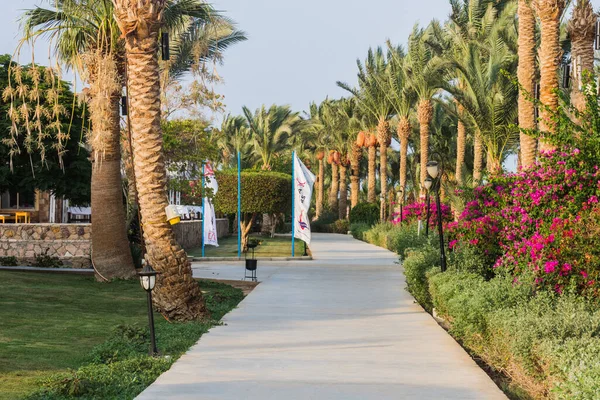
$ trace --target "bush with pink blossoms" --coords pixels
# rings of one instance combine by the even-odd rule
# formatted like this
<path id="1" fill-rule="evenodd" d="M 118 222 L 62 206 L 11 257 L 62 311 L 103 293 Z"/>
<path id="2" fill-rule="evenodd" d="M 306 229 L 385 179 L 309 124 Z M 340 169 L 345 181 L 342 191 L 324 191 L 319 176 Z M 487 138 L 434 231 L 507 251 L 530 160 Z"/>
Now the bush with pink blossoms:
<path id="1" fill-rule="evenodd" d="M 467 204 L 457 223 L 447 223 L 450 248 L 457 250 L 465 246 L 475 246 L 497 272 L 513 274 L 517 280 L 561 292 L 567 287 L 576 288 L 581 292 L 596 293 L 596 276 L 600 270 L 600 263 L 589 262 L 583 265 L 581 260 L 597 260 L 593 249 L 595 241 L 585 230 L 600 226 L 600 221 L 596 221 L 598 198 L 600 194 L 600 168 L 588 159 L 581 156 L 578 149 L 543 154 L 538 164 L 526 171 L 496 177 L 486 185 L 475 189 L 475 200 Z"/>
<path id="2" fill-rule="evenodd" d="M 425 221 L 427 214 L 427 202 L 415 202 L 404 206 L 402 212 L 402 217 L 396 211 L 392 216 L 392 224 L 400 224 L 400 222 L 411 224 L 418 220 Z M 432 199 L 430 206 L 430 215 L 429 222 L 431 228 L 437 226 L 437 209 L 435 201 Z M 448 222 L 452 221 L 452 213 L 450 208 L 448 205 L 441 203 L 440 206 L 442 214 L 442 219 L 444 222 Z"/>

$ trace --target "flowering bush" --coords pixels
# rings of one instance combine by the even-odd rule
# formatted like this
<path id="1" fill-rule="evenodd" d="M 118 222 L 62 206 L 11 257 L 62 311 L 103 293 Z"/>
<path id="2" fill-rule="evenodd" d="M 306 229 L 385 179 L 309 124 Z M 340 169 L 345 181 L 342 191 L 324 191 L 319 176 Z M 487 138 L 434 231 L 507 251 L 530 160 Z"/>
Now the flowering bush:
<path id="1" fill-rule="evenodd" d="M 598 199 L 600 184 L 600 171 L 597 165 L 580 156 L 578 148 L 567 151 L 544 153 L 536 166 L 526 171 L 499 176 L 486 185 L 475 189 L 475 200 L 467 204 L 457 223 L 446 224 L 450 237 L 449 248 L 455 248 L 468 245 L 476 246 L 494 266 L 497 272 L 514 274 L 516 281 L 531 283 L 561 292 L 566 288 L 576 288 L 579 292 L 596 293 L 597 276 L 600 271 L 600 253 L 593 244 L 596 231 L 600 225 Z"/>
<path id="2" fill-rule="evenodd" d="M 397 213 L 393 213 L 392 218 L 392 223 L 395 225 L 403 222 L 412 223 L 418 220 L 426 221 L 427 212 L 427 204 L 424 202 L 416 202 L 404 206 L 402 212 L 402 216 Z M 435 202 L 433 199 L 430 205 L 430 214 L 429 223 L 431 227 L 436 226 L 437 222 L 437 210 Z M 440 205 L 443 221 L 447 222 L 452 221 L 452 213 L 450 208 L 448 205 L 441 203 Z"/>

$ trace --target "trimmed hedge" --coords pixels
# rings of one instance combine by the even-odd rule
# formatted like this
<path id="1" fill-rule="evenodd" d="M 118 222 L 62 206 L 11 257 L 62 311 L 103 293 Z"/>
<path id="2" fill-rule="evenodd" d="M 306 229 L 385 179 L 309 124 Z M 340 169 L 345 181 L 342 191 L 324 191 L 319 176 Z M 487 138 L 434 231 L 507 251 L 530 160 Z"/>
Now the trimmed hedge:
<path id="1" fill-rule="evenodd" d="M 363 223 L 367 224 L 371 226 L 377 223 L 379 219 L 380 215 L 380 209 L 377 204 L 369 203 L 359 203 L 350 210 L 349 216 L 349 220 L 351 224 L 358 223 Z"/>
<path id="2" fill-rule="evenodd" d="M 292 192 L 291 183 L 291 176 L 286 174 L 268 171 L 241 171 L 241 188 L 242 192 L 241 201 L 242 213 L 264 213 L 269 214 L 290 213 Z M 215 196 L 215 209 L 226 214 L 235 214 L 237 211 L 237 188 L 238 182 L 237 171 L 228 170 L 216 172 L 216 178 L 219 186 L 219 190 Z"/>

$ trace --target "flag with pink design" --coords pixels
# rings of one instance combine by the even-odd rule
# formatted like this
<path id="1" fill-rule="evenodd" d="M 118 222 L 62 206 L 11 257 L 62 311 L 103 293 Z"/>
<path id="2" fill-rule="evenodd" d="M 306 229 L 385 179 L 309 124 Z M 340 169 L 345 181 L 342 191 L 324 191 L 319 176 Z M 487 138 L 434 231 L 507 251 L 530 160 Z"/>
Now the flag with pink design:
<path id="1" fill-rule="evenodd" d="M 302 240 L 309 244 L 311 240 L 311 235 L 310 222 L 308 214 L 310 207 L 315 176 L 302 162 L 295 154 L 293 163 L 294 169 L 294 180 L 294 222 L 295 238 Z"/>

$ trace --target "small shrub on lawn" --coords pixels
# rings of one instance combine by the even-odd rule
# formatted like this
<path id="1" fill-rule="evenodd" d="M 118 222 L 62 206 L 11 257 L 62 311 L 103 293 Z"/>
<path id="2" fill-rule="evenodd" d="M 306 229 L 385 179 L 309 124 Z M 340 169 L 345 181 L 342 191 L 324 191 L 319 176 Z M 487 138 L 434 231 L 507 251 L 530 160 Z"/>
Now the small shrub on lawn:
<path id="1" fill-rule="evenodd" d="M 0 266 L 18 266 L 18 261 L 16 257 L 12 256 L 7 256 L 9 257 L 0 257 Z"/>
<path id="2" fill-rule="evenodd" d="M 44 253 L 38 254 L 35 257 L 35 261 L 33 265 L 34 267 L 47 268 L 59 268 L 64 265 L 62 261 L 57 257 L 48 255 L 49 249 L 45 249 Z"/>
<path id="3" fill-rule="evenodd" d="M 380 210 L 378 204 L 368 203 L 359 203 L 350 210 L 349 219 L 351 224 L 358 223 L 364 223 L 370 226 L 376 224 L 379 219 L 380 215 Z"/>

